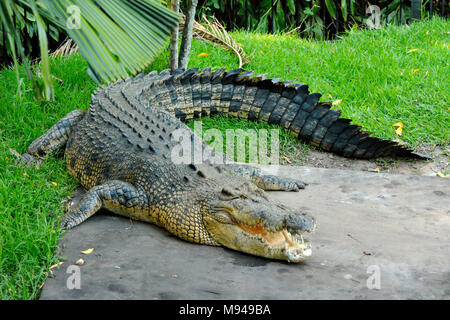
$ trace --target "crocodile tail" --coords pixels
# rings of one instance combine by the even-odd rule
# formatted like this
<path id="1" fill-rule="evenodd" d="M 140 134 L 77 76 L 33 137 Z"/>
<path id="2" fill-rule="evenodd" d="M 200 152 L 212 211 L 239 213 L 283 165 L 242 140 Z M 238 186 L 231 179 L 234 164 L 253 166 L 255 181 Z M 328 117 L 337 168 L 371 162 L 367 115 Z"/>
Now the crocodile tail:
<path id="1" fill-rule="evenodd" d="M 266 79 L 266 75 L 260 75 L 254 76 L 254 71 L 244 72 L 240 69 L 233 70 L 226 72 L 224 68 L 213 71 L 209 68 L 203 70 L 199 72 L 197 67 L 189 70 L 179 69 L 172 73 L 165 70 L 155 77 L 151 85 L 146 87 L 146 94 L 141 94 L 141 101 L 164 107 L 182 121 L 221 114 L 232 117 L 265 122 L 269 124 L 278 125 L 288 131 L 294 136 L 321 149 L 335 153 L 342 156 L 365 159 L 388 156 L 394 156 L 425 159 L 430 159 L 430 157 L 416 153 L 394 142 L 371 137 L 370 133 L 362 131 L 360 126 L 350 124 L 351 120 L 340 117 L 340 111 L 331 109 L 331 104 L 327 102 L 320 102 L 321 93 L 310 93 L 306 84 L 278 79 Z"/>

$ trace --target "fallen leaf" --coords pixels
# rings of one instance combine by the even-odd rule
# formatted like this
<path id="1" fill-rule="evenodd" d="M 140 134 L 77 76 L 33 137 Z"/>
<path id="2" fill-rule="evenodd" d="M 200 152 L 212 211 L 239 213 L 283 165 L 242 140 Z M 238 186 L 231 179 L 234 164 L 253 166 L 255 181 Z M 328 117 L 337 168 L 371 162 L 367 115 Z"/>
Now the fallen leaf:
<path id="1" fill-rule="evenodd" d="M 378 167 L 374 169 L 371 168 L 367 170 L 370 172 L 375 172 L 380 173 L 380 171 L 381 171 L 379 167 Z"/>
<path id="2" fill-rule="evenodd" d="M 56 186 L 59 185 L 55 182 L 51 182 L 52 185 Z"/>
<path id="3" fill-rule="evenodd" d="M 395 131 L 397 135 L 401 136 L 402 134 L 403 127 L 402 129 L 402 127 L 398 127 Z"/>
<path id="4" fill-rule="evenodd" d="M 84 264 L 84 260 L 81 258 L 78 260 L 77 260 L 75 264 L 78 265 L 83 265 Z"/>
<path id="5" fill-rule="evenodd" d="M 292 162 L 291 161 L 288 157 L 284 156 L 282 157 L 287 163 L 291 164 Z"/>
<path id="6" fill-rule="evenodd" d="M 410 53 L 418 51 L 420 49 L 414 48 L 416 49 L 412 49 L 408 51 L 407 50 L 407 54 L 411 54 Z"/>
<path id="7" fill-rule="evenodd" d="M 404 125 L 402 122 L 398 122 L 392 125 L 395 127 L 402 127 L 403 129 Z"/>
<path id="8" fill-rule="evenodd" d="M 86 254 L 86 255 L 92 253 L 94 250 L 94 248 L 91 248 L 84 251 L 81 251 L 81 253 Z"/>
<path id="9" fill-rule="evenodd" d="M 260 54 L 264 54 L 264 53 L 261 49 Z"/>
<path id="10" fill-rule="evenodd" d="M 58 263 L 57 263 L 53 265 L 49 268 L 51 270 L 63 264 L 65 262 L 60 262 Z"/>
<path id="11" fill-rule="evenodd" d="M 209 54 L 204 52 L 202 53 L 201 53 L 197 56 L 200 57 L 206 57 L 211 55 Z"/>
<path id="12" fill-rule="evenodd" d="M 417 69 L 412 70 L 412 74 L 414 74 L 419 71 L 421 70 L 419 68 Z"/>
<path id="13" fill-rule="evenodd" d="M 7 161 L 8 163 L 10 159 L 7 155 L 5 158 L 6 163 Z"/>
<path id="14" fill-rule="evenodd" d="M 339 99 L 332 102 L 333 107 L 334 106 L 340 105 L 342 101 L 342 99 Z"/>
<path id="15" fill-rule="evenodd" d="M 442 178 L 445 178 L 447 176 L 445 175 L 440 171 L 439 171 L 435 174 L 438 176 Z"/>

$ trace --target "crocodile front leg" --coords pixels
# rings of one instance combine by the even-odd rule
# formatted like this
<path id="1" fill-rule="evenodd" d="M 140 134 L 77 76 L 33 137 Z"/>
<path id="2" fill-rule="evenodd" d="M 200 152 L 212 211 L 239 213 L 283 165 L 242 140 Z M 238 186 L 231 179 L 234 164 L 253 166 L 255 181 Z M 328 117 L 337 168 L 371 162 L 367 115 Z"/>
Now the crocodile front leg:
<path id="1" fill-rule="evenodd" d="M 249 177 L 255 185 L 262 189 L 266 191 L 299 191 L 300 189 L 304 189 L 307 184 L 299 180 L 295 179 L 287 178 L 283 178 L 272 175 L 267 175 L 262 173 L 262 171 L 258 168 L 246 165 L 230 164 L 230 168 L 236 173 L 243 176 Z"/>
<path id="2" fill-rule="evenodd" d="M 33 141 L 28 148 L 26 153 L 20 156 L 18 162 L 27 164 L 31 166 L 40 163 L 41 159 L 63 146 L 67 141 L 73 129 L 85 115 L 86 111 L 80 110 L 74 110 L 66 115 L 66 116 L 59 121 L 40 137 Z"/>
<path id="3" fill-rule="evenodd" d="M 139 190 L 129 183 L 117 180 L 111 180 L 101 185 L 96 186 L 88 191 L 74 207 L 70 208 L 68 212 L 61 218 L 61 228 L 70 229 L 80 224 L 90 217 L 103 207 L 113 212 L 136 218 L 140 220 L 151 220 L 151 218 L 140 217 L 139 214 L 147 204 L 147 197 L 144 192 Z"/>

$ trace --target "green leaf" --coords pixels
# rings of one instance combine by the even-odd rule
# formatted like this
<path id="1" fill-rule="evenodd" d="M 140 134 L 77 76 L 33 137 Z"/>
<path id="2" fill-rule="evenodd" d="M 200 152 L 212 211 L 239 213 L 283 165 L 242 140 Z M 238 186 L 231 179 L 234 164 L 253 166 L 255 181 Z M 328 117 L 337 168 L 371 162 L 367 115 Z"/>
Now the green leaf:
<path id="1" fill-rule="evenodd" d="M 314 16 L 314 13 L 311 8 L 306 8 L 303 10 L 304 14 L 305 14 L 309 16 Z"/>
<path id="2" fill-rule="evenodd" d="M 285 26 L 285 17 L 283 9 L 281 3 L 281 1 L 278 1 L 276 9 L 275 25 L 274 32 L 281 31 L 279 30 L 284 30 Z"/>
<path id="3" fill-rule="evenodd" d="M 336 7 L 333 0 L 325 0 L 326 8 L 327 6 L 328 11 L 333 18 L 335 19 L 337 18 L 337 14 Z"/>
<path id="4" fill-rule="evenodd" d="M 356 0 L 350 0 L 350 11 L 353 16 L 357 15 L 356 8 L 355 4 Z"/>
<path id="5" fill-rule="evenodd" d="M 292 13 L 290 14 L 295 14 L 296 10 L 294 0 L 288 0 L 287 2 L 287 6 L 289 10 Z"/>
<path id="6" fill-rule="evenodd" d="M 37 24 L 38 30 L 40 48 L 41 58 L 41 63 L 40 63 L 42 71 L 41 73 L 44 86 L 43 87 L 43 91 L 42 93 L 45 100 L 54 100 L 54 90 L 50 71 L 48 51 L 48 41 L 46 31 L 45 24 L 39 13 L 37 8 L 34 2 L 30 1 L 31 8 Z"/>
<path id="7" fill-rule="evenodd" d="M 341 0 L 341 10 L 343 18 L 345 22 L 347 21 L 348 11 L 347 4 L 347 0 Z"/>

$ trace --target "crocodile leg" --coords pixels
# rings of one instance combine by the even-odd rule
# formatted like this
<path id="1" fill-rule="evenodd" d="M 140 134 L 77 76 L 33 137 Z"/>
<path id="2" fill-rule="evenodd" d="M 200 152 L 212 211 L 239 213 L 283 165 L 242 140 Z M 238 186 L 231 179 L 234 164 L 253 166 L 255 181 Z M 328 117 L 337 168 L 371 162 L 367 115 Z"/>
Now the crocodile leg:
<path id="1" fill-rule="evenodd" d="M 61 224 L 62 228 L 70 229 L 82 223 L 83 222 L 102 208 L 106 208 L 109 210 L 119 214 L 123 214 L 127 213 L 128 216 L 131 216 L 138 211 L 137 208 L 142 207 L 147 203 L 147 196 L 138 190 L 131 184 L 118 180 L 112 180 L 91 189 L 81 198 L 80 202 L 75 205 L 62 217 Z"/>
<path id="2" fill-rule="evenodd" d="M 307 184 L 299 180 L 295 179 L 287 178 L 283 178 L 272 175 L 267 175 L 262 173 L 262 171 L 258 168 L 246 165 L 230 164 L 230 168 L 236 173 L 240 175 L 249 177 L 255 185 L 262 189 L 266 191 L 299 191 L 300 189 L 304 189 Z"/>
<path id="3" fill-rule="evenodd" d="M 41 159 L 63 146 L 67 141 L 71 132 L 85 114 L 85 111 L 81 110 L 74 110 L 66 115 L 66 116 L 59 121 L 45 133 L 40 137 L 33 141 L 28 148 L 26 153 L 21 156 L 18 162 L 27 164 L 31 166 L 39 163 Z"/>

